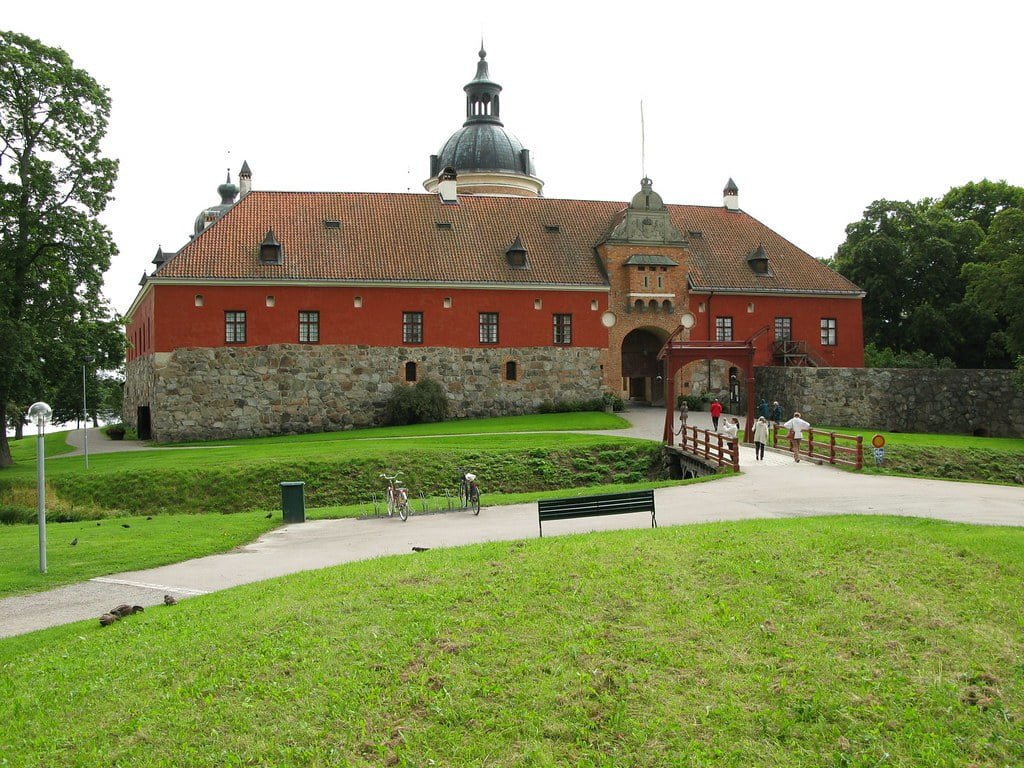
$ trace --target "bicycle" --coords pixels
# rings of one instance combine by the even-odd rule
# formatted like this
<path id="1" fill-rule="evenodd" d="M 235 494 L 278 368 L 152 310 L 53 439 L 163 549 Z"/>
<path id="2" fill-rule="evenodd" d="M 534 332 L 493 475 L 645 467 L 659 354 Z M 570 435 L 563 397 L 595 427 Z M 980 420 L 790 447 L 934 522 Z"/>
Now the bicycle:
<path id="1" fill-rule="evenodd" d="M 386 480 L 388 484 L 386 492 L 386 505 L 388 516 L 391 518 L 396 511 L 403 522 L 407 520 L 409 512 L 408 497 L 408 491 L 397 478 L 403 473 L 398 471 L 393 475 L 388 475 L 382 472 L 379 477 Z"/>
<path id="2" fill-rule="evenodd" d="M 476 481 L 476 475 L 470 472 L 464 472 L 460 480 L 460 498 L 463 508 L 472 508 L 475 515 L 479 515 L 480 509 L 480 491 L 478 483 Z"/>

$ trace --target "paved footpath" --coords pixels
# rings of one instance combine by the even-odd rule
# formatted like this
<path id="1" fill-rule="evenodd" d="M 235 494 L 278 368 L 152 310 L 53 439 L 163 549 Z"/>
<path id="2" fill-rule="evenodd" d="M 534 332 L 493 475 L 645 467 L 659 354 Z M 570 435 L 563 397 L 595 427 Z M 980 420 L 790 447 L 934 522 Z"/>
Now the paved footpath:
<path id="1" fill-rule="evenodd" d="M 396 518 L 325 520 L 283 526 L 234 551 L 153 569 L 116 574 L 45 592 L 0 600 L 0 638 L 84 619 L 95 619 L 115 604 L 156 605 L 169 593 L 180 599 L 287 574 L 381 556 L 412 553 L 412 547 L 443 548 L 478 542 L 530 538 L 538 535 L 536 503 L 485 508 L 477 518 L 465 511 L 411 517 L 405 524 Z M 776 518 L 842 514 L 877 514 L 914 516 L 980 524 L 1024 526 L 1024 488 L 855 474 L 803 460 L 797 465 L 789 454 L 769 451 L 764 462 L 754 462 L 753 448 L 741 447 L 741 474 L 713 482 L 659 489 L 655 492 L 660 526 L 759 518 Z M 545 527 L 547 536 L 588 531 L 646 527 L 650 521 L 638 514 L 552 522 Z M 657 409 L 635 409 L 626 414 L 634 425 L 630 430 L 606 433 L 660 439 L 664 411 Z M 690 424 L 702 425 L 708 414 L 690 414 Z M 486 502 L 486 471 L 480 472 Z"/>

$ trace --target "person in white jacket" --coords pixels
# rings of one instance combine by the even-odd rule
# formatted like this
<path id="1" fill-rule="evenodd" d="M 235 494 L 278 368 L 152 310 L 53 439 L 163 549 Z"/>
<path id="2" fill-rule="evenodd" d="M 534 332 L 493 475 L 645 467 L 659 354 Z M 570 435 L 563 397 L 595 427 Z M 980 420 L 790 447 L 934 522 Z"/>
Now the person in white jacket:
<path id="1" fill-rule="evenodd" d="M 739 423 L 737 418 L 726 419 L 726 420 L 718 433 L 732 441 L 736 441 L 739 429 Z"/>
<path id="2" fill-rule="evenodd" d="M 764 460 L 765 446 L 768 440 L 769 426 L 766 418 L 763 415 L 758 417 L 754 427 L 753 437 L 755 449 L 755 460 Z"/>
<path id="3" fill-rule="evenodd" d="M 810 424 L 802 418 L 800 412 L 794 412 L 793 418 L 781 425 L 789 430 L 789 434 L 795 461 L 800 463 L 800 445 L 804 431 L 810 428 Z"/>

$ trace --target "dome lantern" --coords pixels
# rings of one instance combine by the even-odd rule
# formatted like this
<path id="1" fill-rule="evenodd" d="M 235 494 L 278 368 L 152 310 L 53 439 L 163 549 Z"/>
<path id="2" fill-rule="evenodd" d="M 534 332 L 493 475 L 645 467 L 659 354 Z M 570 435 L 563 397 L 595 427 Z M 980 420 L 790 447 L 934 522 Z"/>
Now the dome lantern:
<path id="1" fill-rule="evenodd" d="M 458 194 L 505 194 L 539 197 L 544 184 L 535 174 L 531 154 L 516 137 L 506 130 L 500 116 L 500 96 L 502 86 L 490 78 L 486 51 L 481 43 L 475 77 L 464 86 L 466 97 L 466 117 L 462 127 L 448 138 L 438 153 L 430 156 L 430 177 L 423 183 L 428 192 L 439 192 L 440 172 L 450 168 L 458 176 Z"/>

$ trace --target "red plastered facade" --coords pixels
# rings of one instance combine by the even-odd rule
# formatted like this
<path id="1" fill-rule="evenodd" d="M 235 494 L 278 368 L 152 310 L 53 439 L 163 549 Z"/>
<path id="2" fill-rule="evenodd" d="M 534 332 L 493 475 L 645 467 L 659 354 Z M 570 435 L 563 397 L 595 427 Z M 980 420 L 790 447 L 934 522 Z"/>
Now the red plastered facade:
<path id="1" fill-rule="evenodd" d="M 250 346 L 299 343 L 299 312 L 318 312 L 317 343 L 380 346 L 435 346 L 459 348 L 492 347 L 540 347 L 554 345 L 554 315 L 571 316 L 571 338 L 567 346 L 604 348 L 608 343 L 608 333 L 599 320 L 607 305 L 607 292 L 539 289 L 515 290 L 365 286 L 306 286 L 154 285 L 135 311 L 127 332 L 133 348 L 128 359 L 150 352 L 169 352 L 185 347 Z M 226 341 L 227 312 L 245 312 L 245 341 Z M 404 313 L 422 313 L 422 342 L 411 342 L 402 336 Z M 497 341 L 481 342 L 481 313 L 497 314 Z M 148 326 L 153 326 L 152 344 L 140 345 Z"/>

